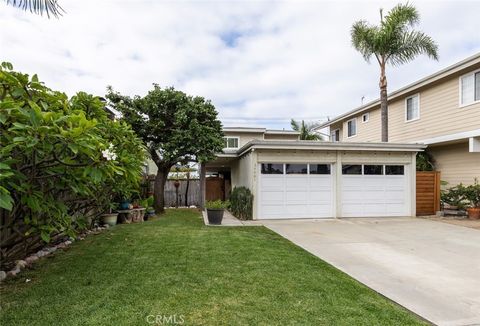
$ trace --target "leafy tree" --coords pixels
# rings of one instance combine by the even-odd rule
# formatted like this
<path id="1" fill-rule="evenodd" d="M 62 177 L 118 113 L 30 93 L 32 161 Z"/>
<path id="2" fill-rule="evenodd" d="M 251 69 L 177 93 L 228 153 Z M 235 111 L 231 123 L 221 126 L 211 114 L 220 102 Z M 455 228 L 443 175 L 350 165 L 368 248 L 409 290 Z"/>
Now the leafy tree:
<path id="1" fill-rule="evenodd" d="M 294 131 L 296 131 L 300 132 L 300 139 L 303 140 L 322 140 L 322 136 L 315 132 L 315 130 L 318 126 L 318 125 L 314 123 L 310 123 L 310 124 L 304 122 L 304 119 L 300 122 L 296 121 L 293 119 L 291 119 L 291 126 Z"/>
<path id="2" fill-rule="evenodd" d="M 2 264 L 21 258 L 58 235 L 73 235 L 78 227 L 82 227 L 82 217 L 96 217 L 105 212 L 114 196 L 137 190 L 145 155 L 143 144 L 127 124 L 108 119 L 103 104 L 97 97 L 81 92 L 69 99 L 64 93 L 51 90 L 41 83 L 36 75 L 31 77 L 14 71 L 9 63 L 3 63 L 0 67 L 0 246 Z"/>
<path id="3" fill-rule="evenodd" d="M 351 31 L 351 41 L 355 49 L 359 51 L 368 63 L 373 55 L 380 66 L 380 80 L 379 84 L 380 90 L 381 110 L 382 132 L 382 142 L 388 142 L 388 106 L 387 87 L 386 68 L 387 64 L 394 66 L 398 66 L 411 61 L 420 54 L 425 54 L 431 58 L 438 60 L 438 46 L 429 36 L 412 28 L 419 22 L 419 15 L 415 7 L 407 3 L 408 4 L 399 4 L 390 11 L 387 16 L 383 17 L 382 8 L 380 11 L 381 20 L 379 25 L 371 25 L 367 22 L 363 20 L 358 21 L 353 24 Z"/>
<path id="4" fill-rule="evenodd" d="M 51 15 L 58 18 L 64 12 L 63 8 L 59 5 L 57 0 L 3 0 L 8 4 L 6 5 L 11 5 L 33 13 L 43 15 L 44 11 L 49 19 Z"/>
<path id="5" fill-rule="evenodd" d="M 418 152 L 416 156 L 416 170 L 419 171 L 431 171 L 435 170 L 435 162 L 432 156 L 426 151 L 422 152 Z"/>
<path id="6" fill-rule="evenodd" d="M 205 162 L 214 158 L 216 153 L 221 152 L 223 148 L 223 134 L 221 122 L 217 118 L 217 112 L 212 103 L 201 97 L 193 97 L 172 88 L 162 88 L 155 84 L 153 89 L 144 97 L 136 96 L 132 98 L 115 92 L 109 86 L 107 98 L 111 107 L 122 113 L 122 119 L 128 122 L 145 143 L 153 160 L 158 168 L 154 186 L 154 207 L 157 212 L 164 212 L 164 186 L 171 168 L 178 162 Z"/>

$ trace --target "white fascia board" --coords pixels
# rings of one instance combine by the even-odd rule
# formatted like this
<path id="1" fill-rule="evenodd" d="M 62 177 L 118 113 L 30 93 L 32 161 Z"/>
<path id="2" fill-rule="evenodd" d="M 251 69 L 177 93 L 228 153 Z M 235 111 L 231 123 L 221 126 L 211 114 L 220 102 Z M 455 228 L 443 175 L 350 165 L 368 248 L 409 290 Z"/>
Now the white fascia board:
<path id="1" fill-rule="evenodd" d="M 464 139 L 468 139 L 474 137 L 479 137 L 480 135 L 480 129 L 476 129 L 476 130 L 469 131 L 452 134 L 435 137 L 421 140 L 417 140 L 411 143 L 422 143 L 428 145 L 436 144 L 453 141 Z"/>
<path id="2" fill-rule="evenodd" d="M 480 137 L 473 137 L 469 138 L 469 152 L 472 153 L 480 153 Z"/>

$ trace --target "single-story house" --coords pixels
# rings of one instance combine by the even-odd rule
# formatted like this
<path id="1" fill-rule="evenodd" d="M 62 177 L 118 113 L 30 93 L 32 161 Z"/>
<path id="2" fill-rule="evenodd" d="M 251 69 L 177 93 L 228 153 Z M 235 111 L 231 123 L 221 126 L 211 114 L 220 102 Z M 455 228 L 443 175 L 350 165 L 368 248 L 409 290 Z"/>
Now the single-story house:
<path id="1" fill-rule="evenodd" d="M 253 219 L 312 218 L 416 216 L 416 152 L 423 151 L 426 146 L 421 144 L 331 142 L 299 140 L 299 134 L 293 131 L 269 130 L 262 128 L 224 128 L 225 140 L 225 151 L 217 155 L 216 159 L 202 165 L 200 175 L 203 191 L 208 200 L 208 194 L 217 194 L 218 199 L 226 199 L 230 188 L 242 186 L 249 188 L 254 195 L 253 212 Z M 209 175 L 216 179 L 224 182 L 209 182 Z"/>

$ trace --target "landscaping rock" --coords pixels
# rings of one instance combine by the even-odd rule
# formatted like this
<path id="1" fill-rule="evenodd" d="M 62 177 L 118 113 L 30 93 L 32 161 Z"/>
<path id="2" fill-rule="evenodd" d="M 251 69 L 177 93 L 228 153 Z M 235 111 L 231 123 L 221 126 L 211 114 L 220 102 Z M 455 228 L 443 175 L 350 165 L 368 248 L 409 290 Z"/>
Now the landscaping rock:
<path id="1" fill-rule="evenodd" d="M 39 259 L 39 257 L 38 256 L 34 254 L 35 255 L 32 255 L 26 258 L 25 261 L 28 263 L 26 264 L 30 264 Z"/>
<path id="2" fill-rule="evenodd" d="M 67 246 L 72 244 L 72 241 L 68 240 L 63 243 Z"/>
<path id="3" fill-rule="evenodd" d="M 66 247 L 67 245 L 66 246 L 65 242 L 63 242 L 57 245 L 57 249 L 62 249 Z"/>
<path id="4" fill-rule="evenodd" d="M 7 273 L 4 271 L 0 271 L 0 282 L 2 282 L 7 277 Z"/>
<path id="5" fill-rule="evenodd" d="M 19 272 L 20 274 L 20 269 L 17 267 L 15 268 L 14 269 L 9 271 L 7 274 L 9 276 L 16 276 Z"/>
<path id="6" fill-rule="evenodd" d="M 38 251 L 36 255 L 40 258 L 46 256 L 50 254 L 50 252 L 45 250 L 42 250 Z"/>
<path id="7" fill-rule="evenodd" d="M 16 263 L 16 268 L 23 269 L 27 266 L 27 262 L 24 260 L 17 260 Z"/>
<path id="8" fill-rule="evenodd" d="M 104 227 L 106 229 L 108 229 L 110 226 L 107 224 L 105 224 Z"/>
<path id="9" fill-rule="evenodd" d="M 52 253 L 56 251 L 58 249 L 55 247 L 49 247 L 45 249 L 47 252 Z"/>

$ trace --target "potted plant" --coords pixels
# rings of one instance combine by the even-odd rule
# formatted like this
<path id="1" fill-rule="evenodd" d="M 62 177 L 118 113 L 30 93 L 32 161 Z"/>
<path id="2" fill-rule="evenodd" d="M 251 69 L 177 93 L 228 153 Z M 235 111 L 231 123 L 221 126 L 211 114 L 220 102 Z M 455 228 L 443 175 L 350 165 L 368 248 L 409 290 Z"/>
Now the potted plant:
<path id="1" fill-rule="evenodd" d="M 473 185 L 466 186 L 464 190 L 465 194 L 465 197 L 468 201 L 470 205 L 471 206 L 467 208 L 467 211 L 469 219 L 474 219 L 472 220 L 480 219 L 480 184 L 479 184 L 477 179 L 475 179 L 475 181 Z"/>
<path id="2" fill-rule="evenodd" d="M 222 221 L 224 213 L 225 208 L 227 208 L 228 204 L 227 202 L 224 202 L 220 200 L 216 200 L 214 201 L 207 201 L 205 205 L 206 210 L 207 212 L 207 216 L 209 223 L 209 224 L 220 225 Z"/>
<path id="3" fill-rule="evenodd" d="M 102 215 L 102 218 L 104 223 L 110 225 L 108 226 L 113 226 L 117 224 L 118 213 L 113 213 L 113 209 L 114 211 L 117 207 L 117 204 L 115 203 L 110 203 L 109 206 L 109 212 Z"/>

